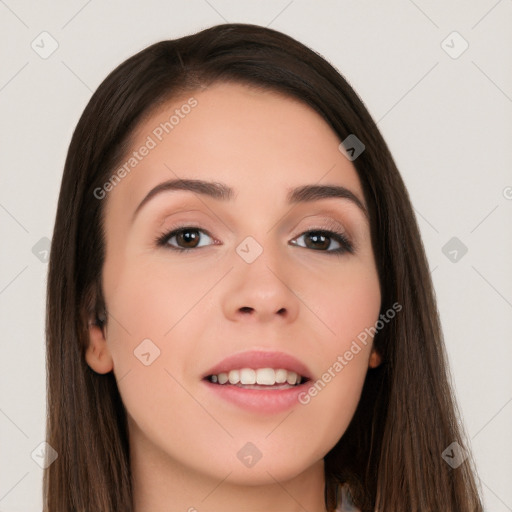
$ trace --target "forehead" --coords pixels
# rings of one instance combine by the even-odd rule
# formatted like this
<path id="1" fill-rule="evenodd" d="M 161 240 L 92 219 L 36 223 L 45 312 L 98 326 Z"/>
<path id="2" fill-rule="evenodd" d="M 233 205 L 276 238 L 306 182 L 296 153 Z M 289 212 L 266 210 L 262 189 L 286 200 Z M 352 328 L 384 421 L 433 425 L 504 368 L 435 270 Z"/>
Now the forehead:
<path id="1" fill-rule="evenodd" d="M 130 150 L 118 167 L 128 163 L 126 176 L 110 195 L 109 200 L 122 201 L 126 207 L 133 206 L 150 188 L 167 179 L 188 178 L 219 181 L 227 184 L 235 190 L 236 197 L 250 202 L 256 201 L 261 194 L 284 197 L 285 189 L 306 184 L 339 184 L 351 189 L 364 202 L 358 176 L 352 164 L 339 150 L 340 139 L 322 117 L 306 104 L 275 91 L 262 91 L 246 85 L 230 83 L 216 83 L 204 89 L 186 93 L 159 106 L 139 124 L 132 137 Z"/>

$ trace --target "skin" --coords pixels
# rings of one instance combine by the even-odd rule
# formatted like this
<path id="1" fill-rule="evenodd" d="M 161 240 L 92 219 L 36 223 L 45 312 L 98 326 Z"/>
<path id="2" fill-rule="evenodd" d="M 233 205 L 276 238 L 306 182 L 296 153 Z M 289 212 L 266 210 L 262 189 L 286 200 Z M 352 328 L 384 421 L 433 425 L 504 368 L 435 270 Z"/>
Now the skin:
<path id="1" fill-rule="evenodd" d="M 338 149 L 340 140 L 320 116 L 308 106 L 274 92 L 260 92 L 243 85 L 219 83 L 166 103 L 136 129 L 131 150 L 141 147 L 155 128 L 193 95 L 199 104 L 108 194 L 106 216 L 106 259 L 103 270 L 103 287 L 108 316 L 106 330 L 90 324 L 86 361 L 92 369 L 101 374 L 114 371 L 128 416 L 135 512 L 191 511 L 325 511 L 323 458 L 344 433 L 355 411 L 368 368 L 381 363 L 370 342 L 306 405 L 298 404 L 279 414 L 254 414 L 212 395 L 201 380 L 206 371 L 231 353 L 254 349 L 285 351 L 307 364 L 317 380 L 350 346 L 360 332 L 377 322 L 382 299 L 367 219 L 354 203 L 334 197 L 292 206 L 285 203 L 286 189 L 307 184 L 330 184 L 346 186 L 365 204 L 362 189 L 354 166 Z M 132 223 L 133 213 L 148 191 L 161 182 L 178 177 L 224 182 L 235 190 L 235 199 L 226 203 L 186 190 L 160 193 L 142 207 Z M 183 254 L 155 244 L 154 238 L 174 228 L 177 221 L 201 229 L 199 247 Z M 328 251 L 340 246 L 333 238 L 316 250 L 306 231 L 324 227 L 329 218 L 338 222 L 356 247 L 355 254 L 332 255 Z M 261 245 L 263 253 L 248 265 L 235 249 L 249 235 Z M 146 367 L 133 352 L 147 337 L 160 349 L 160 356 Z M 249 441 L 256 445 L 263 457 L 250 469 L 240 462 L 236 453 Z M 175 237 L 169 243 L 177 247 L 194 247 L 187 244 Z"/>

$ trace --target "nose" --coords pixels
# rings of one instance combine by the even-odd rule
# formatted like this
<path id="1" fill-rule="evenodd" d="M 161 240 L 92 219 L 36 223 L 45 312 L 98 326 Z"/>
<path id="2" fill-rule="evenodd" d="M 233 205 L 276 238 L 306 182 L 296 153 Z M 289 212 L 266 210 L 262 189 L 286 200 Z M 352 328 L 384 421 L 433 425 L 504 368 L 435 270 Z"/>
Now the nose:
<path id="1" fill-rule="evenodd" d="M 227 318 L 233 321 L 260 322 L 265 323 L 274 322 L 289 323 L 295 320 L 299 312 L 300 302 L 295 288 L 300 281 L 290 266 L 286 269 L 283 260 L 280 261 L 275 252 L 271 254 L 270 250 L 264 250 L 257 259 L 249 263 L 240 258 L 239 262 L 235 260 L 235 267 L 228 278 L 229 284 L 224 291 L 225 295 L 222 299 L 224 313 Z"/>

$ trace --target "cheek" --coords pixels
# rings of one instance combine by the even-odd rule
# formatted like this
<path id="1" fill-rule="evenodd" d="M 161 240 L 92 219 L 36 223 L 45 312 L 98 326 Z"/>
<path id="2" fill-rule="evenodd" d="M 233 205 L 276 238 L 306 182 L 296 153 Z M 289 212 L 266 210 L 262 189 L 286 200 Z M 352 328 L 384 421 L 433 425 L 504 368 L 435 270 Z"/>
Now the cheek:
<path id="1" fill-rule="evenodd" d="M 318 360 L 321 374 L 305 393 L 300 397 L 300 401 L 309 412 L 309 416 L 314 418 L 323 417 L 323 423 L 318 425 L 326 439 L 330 438 L 335 443 L 347 427 L 356 409 L 367 373 L 375 326 L 378 319 L 381 305 L 381 296 L 378 276 L 373 266 L 360 266 L 354 265 L 349 272 L 341 272 L 333 277 L 329 284 L 320 287 L 323 293 L 315 293 L 311 287 L 310 302 L 317 307 L 310 307 L 317 317 L 317 332 L 325 334 L 314 337 L 318 356 L 311 354 Z"/>
<path id="2" fill-rule="evenodd" d="M 381 296 L 378 275 L 374 266 L 369 264 L 348 264 L 338 272 L 331 272 L 328 278 L 323 277 L 315 286 L 304 284 L 300 286 L 308 292 L 304 300 L 309 308 L 316 315 L 317 331 L 320 335 L 315 338 L 320 343 L 325 354 L 341 353 L 348 349 L 352 340 L 365 333 L 369 327 L 373 327 L 378 319 L 381 305 Z M 367 342 L 372 343 L 369 335 Z"/>
<path id="3" fill-rule="evenodd" d="M 133 258 L 130 264 L 126 263 L 105 267 L 104 274 L 110 278 L 105 284 L 105 297 L 109 312 L 108 342 L 114 362 L 114 369 L 121 395 L 127 409 L 143 421 L 146 416 L 151 418 L 154 411 L 176 410 L 183 411 L 194 405 L 179 383 L 187 387 L 192 375 L 196 377 L 197 371 L 195 363 L 200 360 L 201 350 L 197 343 L 204 331 L 205 316 L 204 305 L 201 301 L 219 278 L 215 273 L 190 273 L 178 268 L 169 269 L 169 263 L 161 258 L 145 261 Z"/>
<path id="4" fill-rule="evenodd" d="M 143 342 L 150 346 L 149 340 L 163 353 L 173 339 L 187 331 L 201 313 L 201 307 L 198 303 L 211 287 L 208 277 L 215 278 L 214 275 L 200 277 L 196 274 L 176 269 L 169 270 L 169 264 L 159 260 L 147 262 L 133 258 L 130 264 L 119 261 L 120 265 L 105 267 L 104 275 L 109 277 L 105 284 L 105 297 L 109 313 L 109 343 L 115 362 L 120 366 L 130 366 L 133 362 L 134 351 Z M 172 349 L 181 350 L 179 346 Z M 173 357 L 173 361 L 180 360 Z"/>

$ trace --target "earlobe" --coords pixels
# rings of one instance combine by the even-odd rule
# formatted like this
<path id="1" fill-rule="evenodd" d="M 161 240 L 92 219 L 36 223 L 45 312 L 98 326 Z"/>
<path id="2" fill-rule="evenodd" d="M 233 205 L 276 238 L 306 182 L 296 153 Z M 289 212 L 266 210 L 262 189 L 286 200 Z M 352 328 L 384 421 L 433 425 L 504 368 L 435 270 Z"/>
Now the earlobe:
<path id="1" fill-rule="evenodd" d="M 90 320 L 88 325 L 89 343 L 85 353 L 85 358 L 88 365 L 96 372 L 100 374 L 105 374 L 113 370 L 113 360 L 108 347 L 105 335 L 106 329 L 103 329 L 91 320 Z"/>
<path id="2" fill-rule="evenodd" d="M 377 349 L 372 349 L 368 364 L 370 368 L 374 368 L 378 367 L 381 363 L 381 357 L 376 350 Z"/>

